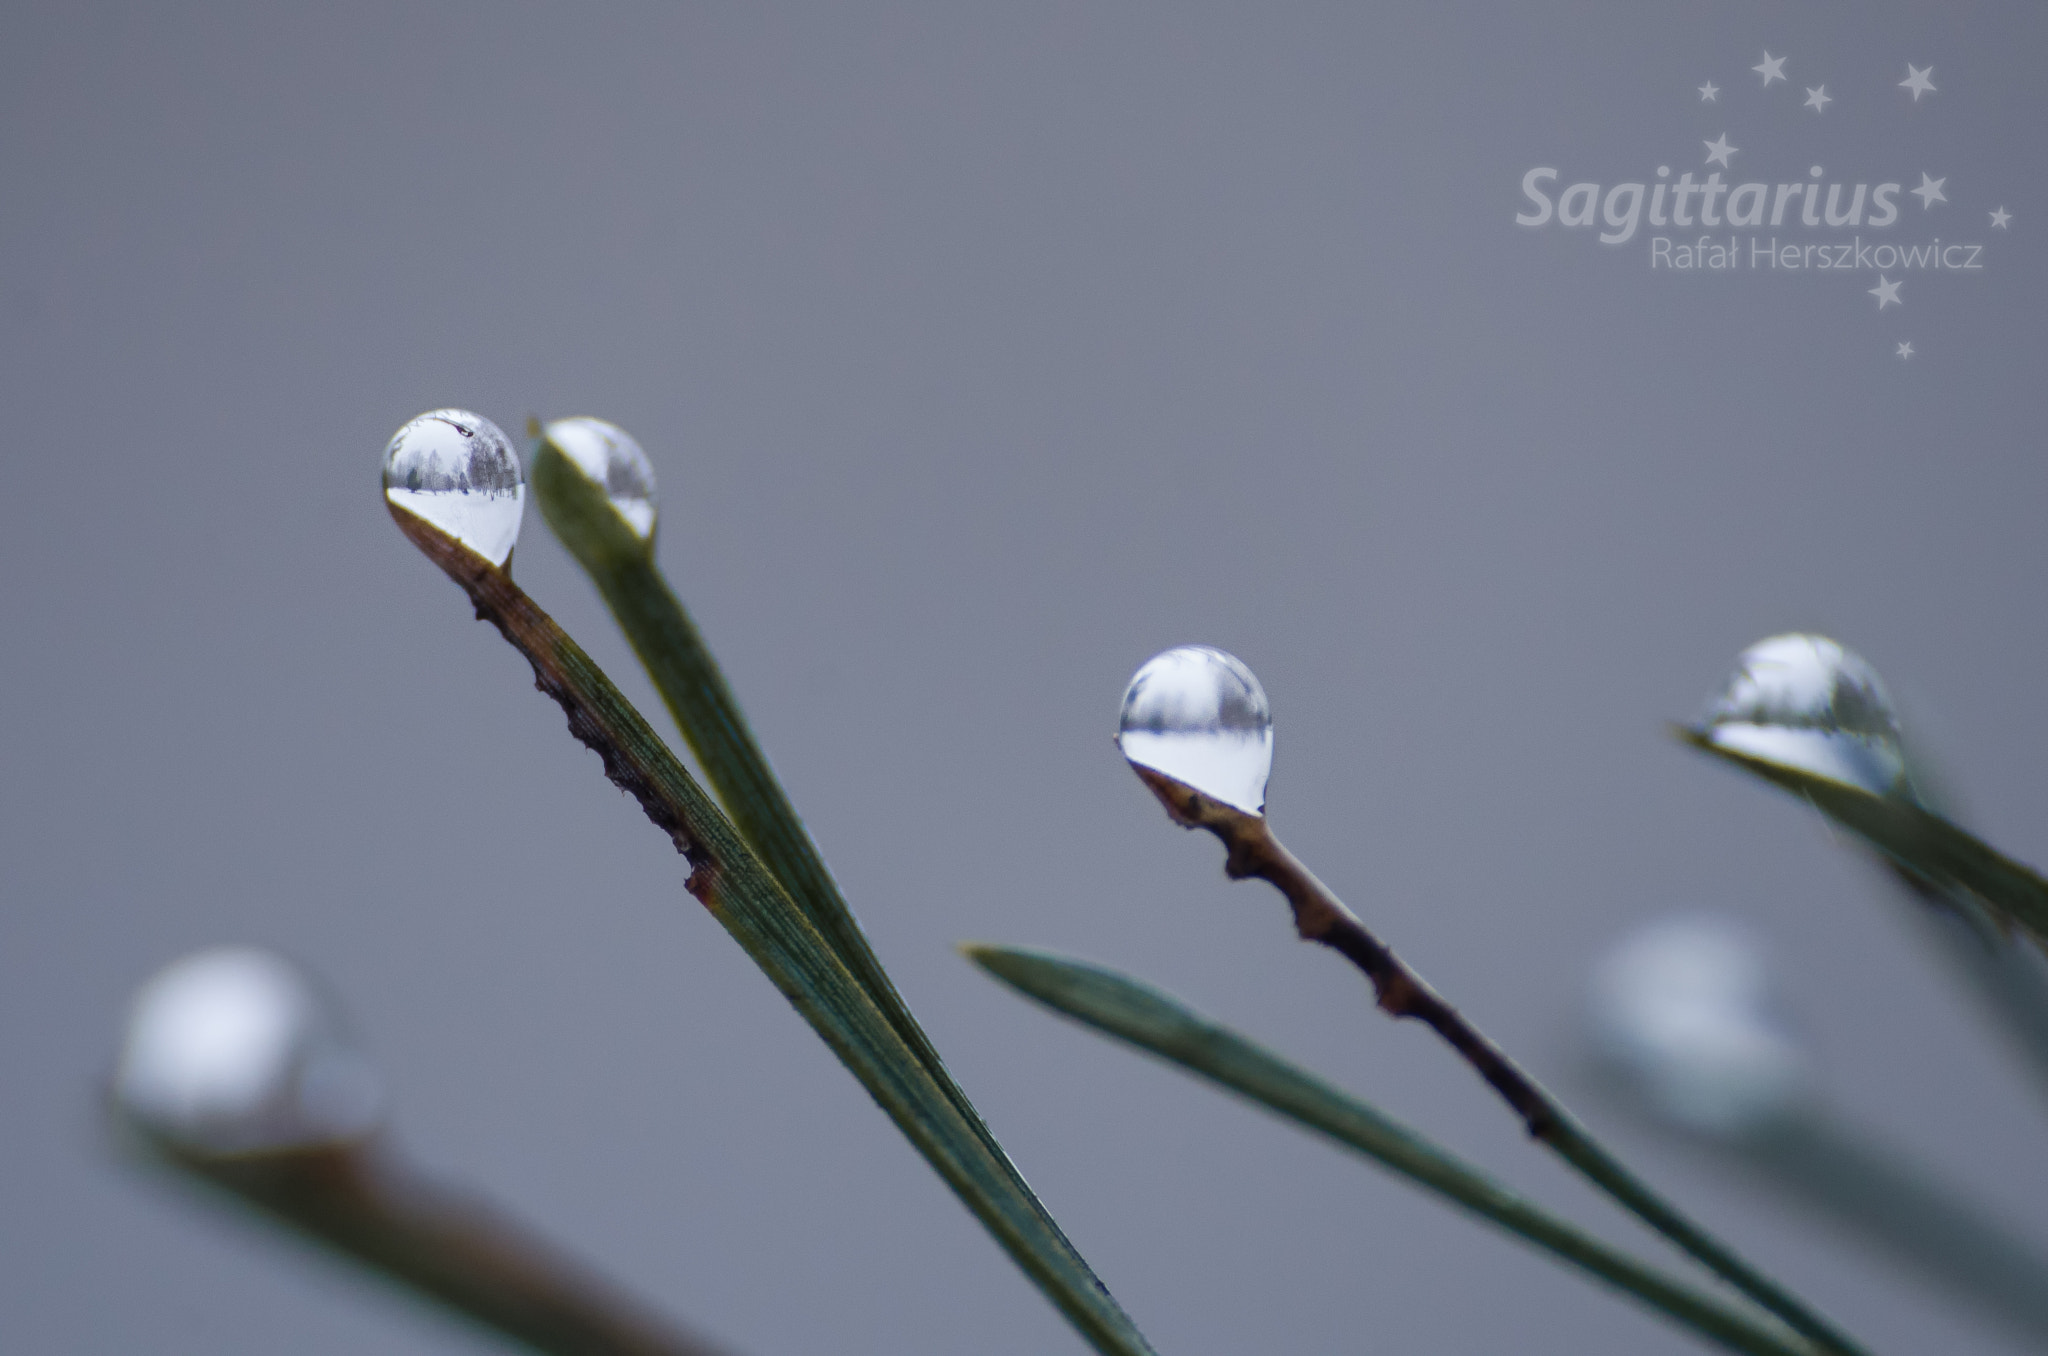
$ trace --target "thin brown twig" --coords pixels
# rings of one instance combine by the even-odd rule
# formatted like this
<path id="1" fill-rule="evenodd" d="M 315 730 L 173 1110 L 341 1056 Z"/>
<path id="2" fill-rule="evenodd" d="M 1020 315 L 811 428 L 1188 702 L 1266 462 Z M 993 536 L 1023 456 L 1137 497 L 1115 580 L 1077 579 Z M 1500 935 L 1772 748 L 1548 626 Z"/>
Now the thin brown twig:
<path id="1" fill-rule="evenodd" d="M 1420 1020 L 1451 1045 L 1521 1118 L 1528 1132 L 1650 1226 L 1825 1351 L 1858 1356 L 1864 1349 L 1827 1319 L 1748 1264 L 1643 1183 L 1590 1135 L 1567 1110 L 1366 927 L 1356 915 L 1276 838 L 1264 816 L 1247 814 L 1151 769 L 1131 765 L 1177 824 L 1211 831 L 1226 847 L 1225 873 L 1232 879 L 1261 878 L 1279 890 L 1290 903 L 1298 935 L 1342 954 L 1364 972 L 1375 988 L 1377 1005 L 1392 1016 Z"/>
<path id="2" fill-rule="evenodd" d="M 1374 985 L 1378 1006 L 1393 1017 L 1418 1019 L 1451 1044 L 1521 1117 L 1530 1136 L 1547 1141 L 1556 1137 L 1563 1111 L 1493 1043 L 1365 927 L 1361 920 L 1278 839 L 1263 816 L 1246 815 L 1147 768 L 1134 768 L 1182 826 L 1209 828 L 1229 849 L 1224 870 L 1233 879 L 1261 878 L 1278 888 L 1291 904 L 1298 936 L 1336 950 L 1362 970 Z"/>

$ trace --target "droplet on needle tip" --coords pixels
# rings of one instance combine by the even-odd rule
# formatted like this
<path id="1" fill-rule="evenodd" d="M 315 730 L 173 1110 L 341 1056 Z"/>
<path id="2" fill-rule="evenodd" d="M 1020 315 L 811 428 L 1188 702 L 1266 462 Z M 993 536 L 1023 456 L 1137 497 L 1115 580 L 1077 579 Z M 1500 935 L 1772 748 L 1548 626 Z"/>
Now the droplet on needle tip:
<path id="1" fill-rule="evenodd" d="M 589 417 L 571 417 L 548 422 L 543 433 L 605 496 L 613 508 L 642 541 L 651 540 L 657 523 L 658 510 L 652 466 L 638 442 L 631 435 L 608 421 Z"/>
<path id="2" fill-rule="evenodd" d="M 519 533 L 526 488 L 523 469 L 509 439 L 493 422 L 471 412 L 452 408 L 431 411 L 408 421 L 391 439 L 383 454 L 383 483 L 387 500 L 432 524 L 496 566 L 503 566 L 511 555 Z"/>
<path id="3" fill-rule="evenodd" d="M 1863 658 L 1825 636 L 1793 633 L 1767 638 L 1744 651 L 1727 686 L 1710 704 L 1699 731 L 1714 746 L 1861 788 L 1878 796 L 1912 796 L 1897 718 L 1877 672 Z"/>

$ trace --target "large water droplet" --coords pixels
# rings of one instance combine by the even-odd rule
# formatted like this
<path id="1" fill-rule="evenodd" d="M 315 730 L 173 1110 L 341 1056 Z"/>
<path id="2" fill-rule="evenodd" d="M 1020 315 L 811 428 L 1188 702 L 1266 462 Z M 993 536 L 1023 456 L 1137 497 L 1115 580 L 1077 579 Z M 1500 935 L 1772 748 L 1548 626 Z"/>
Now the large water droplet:
<path id="1" fill-rule="evenodd" d="M 1827 637 L 1797 633 L 1771 637 L 1745 650 L 1725 690 L 1709 705 L 1702 731 L 1717 746 L 1884 795 L 1912 796 L 1897 720 L 1878 674 L 1864 659 Z"/>
<path id="2" fill-rule="evenodd" d="M 1251 815 L 1262 815 L 1272 758 L 1271 714 L 1266 694 L 1249 668 L 1229 653 L 1207 646 L 1183 646 L 1160 653 L 1138 670 L 1124 694 L 1117 741 L 1127 760 L 1185 784 L 1213 799 Z"/>
<path id="3" fill-rule="evenodd" d="M 544 435 L 570 459 L 587 478 L 604 491 L 612 507 L 642 540 L 651 540 L 656 525 L 657 507 L 653 469 L 641 447 L 633 437 L 610 422 L 590 417 L 571 417 L 548 422 Z"/>
<path id="4" fill-rule="evenodd" d="M 524 471 L 508 437 L 491 421 L 466 410 L 444 409 L 424 413 L 402 426 L 387 445 L 382 465 L 386 499 L 439 528 L 499 567 L 509 559 L 519 532 L 525 494 Z"/>
<path id="5" fill-rule="evenodd" d="M 1711 1135 L 1736 1136 L 1763 1128 L 1789 1112 L 1805 1092 L 1806 1069 L 1799 1048 L 1776 1013 L 1766 966 L 1748 934 L 1722 919 L 1683 916 L 1649 924 L 1620 943 L 1597 968 L 1590 996 L 1591 1031 L 1601 1053 L 1642 1092 L 1655 1112 L 1683 1128 Z"/>
<path id="6" fill-rule="evenodd" d="M 266 951 L 241 946 L 199 951 L 170 964 L 142 985 L 134 1000 L 113 1087 L 121 1108 L 137 1122 L 181 1147 L 204 1153 L 235 1153 L 329 1143 L 357 1138 L 376 1127 L 383 1099 L 376 1072 L 343 1033 L 339 1021 L 310 980 L 292 964 Z"/>

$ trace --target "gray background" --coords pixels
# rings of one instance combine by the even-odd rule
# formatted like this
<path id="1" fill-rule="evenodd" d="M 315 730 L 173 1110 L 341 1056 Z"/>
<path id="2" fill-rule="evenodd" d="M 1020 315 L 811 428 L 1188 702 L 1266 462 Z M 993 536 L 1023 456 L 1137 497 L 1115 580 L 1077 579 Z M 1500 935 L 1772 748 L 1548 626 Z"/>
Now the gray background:
<path id="1" fill-rule="evenodd" d="M 700 1325 L 751 1352 L 1074 1352 L 1074 1339 L 682 888 L 682 864 L 572 740 L 515 657 L 385 520 L 374 469 L 391 429 L 426 407 L 609 416 L 640 434 L 663 479 L 662 551 L 886 961 L 1026 1172 L 1162 1351 L 1662 1352 L 1689 1340 L 1341 1154 L 1024 1005 L 954 956 L 958 939 L 1014 939 L 1112 960 L 1189 996 L 1620 1238 L 1630 1227 L 1528 1148 L 1470 1075 L 1420 1034 L 1376 1020 L 1346 968 L 1295 943 L 1270 893 L 1224 882 L 1215 845 L 1172 830 L 1108 743 L 1122 683 L 1157 648 L 1205 640 L 1252 663 L 1277 709 L 1276 828 L 1421 968 L 1553 1081 L 1575 1088 L 1577 1008 L 1590 959 L 1630 925 L 1680 907 L 1731 911 L 1773 947 L 1833 1096 L 1873 1132 L 2048 1239 L 2043 1107 L 1855 860 L 1787 802 L 1678 750 L 1659 723 L 1692 715 L 1745 643 L 1790 626 L 1827 629 L 1873 658 L 1956 775 L 1975 824 L 2023 859 L 2048 860 L 2043 580 L 2043 11 L 2029 5 L 1860 6 L 1836 23 L 1774 5 L 1279 6 L 39 5 L 0 17 L 0 362 L 9 448 L 0 547 L 6 637 L 0 829 L 0 1346 L 17 1353 L 461 1352 L 483 1343 L 114 1161 L 95 1102 L 131 986 L 183 949 L 228 940 L 277 944 L 331 976 L 391 1077 L 404 1141 Z M 1984 274 L 1913 281 L 1881 318 L 1860 279 L 1652 276 L 1640 249 L 1511 225 L 1524 169 L 1638 180 L 1724 130 L 1768 174 L 1831 156 L 1855 178 L 1949 177 L 1934 232 L 1995 242 Z M 1595 1103 L 1591 1118 L 1697 1213 L 1887 1351 L 2010 1352 L 1998 1331 Z M 648 692 L 587 586 L 533 520 L 516 573 L 639 698 Z M 1820 120 L 1747 71 L 1766 46 L 1838 98 Z M 1916 108 L 1895 85 L 1906 61 L 1934 64 L 1939 93 Z"/>

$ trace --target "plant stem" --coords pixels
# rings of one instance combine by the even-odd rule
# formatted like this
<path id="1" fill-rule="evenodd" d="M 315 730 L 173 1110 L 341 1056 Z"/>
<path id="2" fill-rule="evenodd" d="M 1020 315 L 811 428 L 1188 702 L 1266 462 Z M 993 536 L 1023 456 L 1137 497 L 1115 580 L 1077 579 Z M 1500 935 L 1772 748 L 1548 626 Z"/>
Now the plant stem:
<path id="1" fill-rule="evenodd" d="M 601 757 L 607 777 L 633 797 L 691 865 L 687 885 L 807 1021 L 997 1241 L 1096 1349 L 1119 1356 L 1141 1356 L 1152 1350 L 998 1147 L 967 1117 L 834 949 L 764 867 L 676 757 L 585 652 L 502 571 L 432 525 L 394 504 L 389 509 L 405 535 L 468 594 L 480 619 L 490 621 L 532 665 L 536 686 L 562 706 L 572 733 Z"/>
<path id="2" fill-rule="evenodd" d="M 1365 927 L 1340 899 L 1281 844 L 1262 815 L 1248 815 L 1150 769 L 1132 765 L 1178 824 L 1211 831 L 1227 848 L 1225 871 L 1233 879 L 1260 878 L 1275 886 L 1290 902 L 1299 936 L 1334 949 L 1358 966 L 1374 985 L 1378 1005 L 1392 1016 L 1419 1019 L 1452 1046 L 1522 1119 L 1528 1131 L 1607 1194 L 1720 1277 L 1824 1349 L 1846 1356 L 1862 1356 L 1862 1348 L 1819 1313 L 1751 1266 L 1643 1183 L 1588 1133 L 1566 1109 Z"/>
<path id="3" fill-rule="evenodd" d="M 514 1341 L 549 1356 L 715 1356 L 716 1349 L 647 1312 L 482 1203 L 433 1184 L 402 1166 L 377 1142 L 345 1142 L 234 1155 L 198 1154 L 145 1134 L 141 1144 L 152 1157 L 223 1192 L 378 1274 Z"/>
<path id="4" fill-rule="evenodd" d="M 1645 1101 L 1636 1087 L 1613 1087 L 1631 1111 L 1698 1150 L 1710 1153 L 1721 1167 L 1755 1178 L 1777 1198 L 1793 1201 L 1957 1297 L 1976 1306 L 2031 1342 L 2048 1342 L 2048 1260 L 2039 1247 L 1963 1199 L 1916 1164 L 1814 1105 L 1799 1106 L 1766 1125 L 1731 1134 L 1706 1134 L 1670 1122 Z"/>
<path id="5" fill-rule="evenodd" d="M 1900 894 L 1906 897 L 1913 927 L 1947 962 L 1954 977 L 1964 982 L 2019 1053 L 2027 1059 L 2039 1090 L 2048 1090 L 2048 972 L 2039 949 L 2000 932 L 1976 899 L 1963 892 L 1944 890 L 1888 858 L 1879 857 Z"/>
<path id="6" fill-rule="evenodd" d="M 1747 1156 L 1778 1192 L 1835 1221 L 1955 1294 L 1982 1307 L 2036 1343 L 2048 1341 L 2048 1262 L 2038 1248 L 1966 1205 L 1910 1163 L 1819 1115 L 1806 1115 L 1763 1133 L 1748 1148 Z"/>
<path id="7" fill-rule="evenodd" d="M 971 946 L 962 949 L 977 965 L 1026 995 L 1074 1019 L 1144 1049 L 1374 1159 L 1387 1168 L 1637 1299 L 1723 1346 L 1755 1356 L 1807 1356 L 1811 1349 L 1790 1332 L 1766 1327 L 1745 1313 L 1635 1259 L 1529 1201 L 1408 1127 L 1150 986 L 1103 967 L 1021 947 Z"/>

